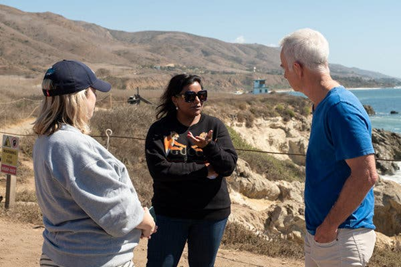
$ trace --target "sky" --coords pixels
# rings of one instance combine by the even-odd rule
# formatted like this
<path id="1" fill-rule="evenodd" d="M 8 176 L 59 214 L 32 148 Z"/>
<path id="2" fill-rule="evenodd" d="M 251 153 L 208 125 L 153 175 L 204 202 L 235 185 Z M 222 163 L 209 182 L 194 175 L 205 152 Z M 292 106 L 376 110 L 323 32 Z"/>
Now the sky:
<path id="1" fill-rule="evenodd" d="M 51 12 L 61 15 L 70 20 L 78 20 L 96 24 L 109 29 L 131 32 L 146 31 L 176 31 L 189 33 L 200 36 L 213 38 L 232 43 L 256 43 L 268 46 L 278 46 L 281 39 L 293 31 L 303 28 L 311 28 L 319 31 L 328 39 L 330 46 L 329 62 L 362 69 L 378 72 L 401 79 L 401 0 L 339 0 L 335 1 L 323 0 L 200 0 L 115 0 L 111 1 L 99 0 L 72 0 L 64 1 L 32 0 L 0 0 L 0 4 L 10 6 L 26 12 Z"/>

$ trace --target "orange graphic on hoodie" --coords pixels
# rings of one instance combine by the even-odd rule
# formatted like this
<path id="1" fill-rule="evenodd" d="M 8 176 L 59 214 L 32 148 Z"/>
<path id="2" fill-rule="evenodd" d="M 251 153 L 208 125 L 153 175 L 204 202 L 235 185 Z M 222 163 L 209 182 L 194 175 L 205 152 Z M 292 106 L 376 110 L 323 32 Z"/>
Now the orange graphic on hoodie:
<path id="1" fill-rule="evenodd" d="M 177 141 L 178 137 L 179 137 L 178 133 L 174 132 L 171 132 L 170 135 L 165 137 L 164 140 L 164 148 L 167 156 L 171 150 L 176 150 L 180 151 L 184 148 L 186 147 L 186 146 L 178 142 Z"/>

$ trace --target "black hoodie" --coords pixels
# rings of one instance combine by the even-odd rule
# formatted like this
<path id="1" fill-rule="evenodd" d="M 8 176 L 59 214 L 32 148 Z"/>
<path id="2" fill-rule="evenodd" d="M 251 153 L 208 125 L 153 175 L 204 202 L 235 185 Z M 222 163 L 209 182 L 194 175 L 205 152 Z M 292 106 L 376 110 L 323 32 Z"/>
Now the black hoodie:
<path id="1" fill-rule="evenodd" d="M 196 219 L 219 220 L 226 218 L 230 213 L 230 200 L 225 177 L 231 175 L 236 166 L 237 155 L 226 127 L 220 120 L 214 117 L 202 114 L 199 122 L 189 127 L 181 124 L 175 116 L 167 116 L 154 123 L 150 128 L 147 135 L 145 148 L 148 168 L 153 180 L 154 195 L 152 201 L 156 214 L 171 217 L 189 219 Z M 188 130 L 195 136 L 208 132 L 213 129 L 213 139 L 205 148 L 201 149 L 194 145 L 187 137 Z M 219 175 L 216 179 L 207 179 L 208 171 L 206 166 L 208 161 Z"/>

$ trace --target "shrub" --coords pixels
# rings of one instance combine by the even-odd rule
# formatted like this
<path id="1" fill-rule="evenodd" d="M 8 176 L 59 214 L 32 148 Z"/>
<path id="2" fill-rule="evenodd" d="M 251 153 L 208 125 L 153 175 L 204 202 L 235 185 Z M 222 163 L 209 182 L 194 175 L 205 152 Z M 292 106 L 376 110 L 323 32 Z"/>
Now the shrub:
<path id="1" fill-rule="evenodd" d="M 24 190 L 16 193 L 16 199 L 14 200 L 21 202 L 37 202 L 36 194 L 34 190 Z"/>
<path id="2" fill-rule="evenodd" d="M 109 148 L 110 152 L 123 162 L 127 168 L 134 186 L 143 205 L 149 206 L 151 198 L 153 194 L 152 179 L 148 171 L 145 156 L 144 143 L 148 129 L 155 119 L 154 107 L 147 105 L 125 105 L 114 109 L 105 111 L 101 110 L 97 112 L 91 121 L 92 135 L 102 144 L 106 145 L 107 139 L 105 136 L 105 130 L 110 128 L 113 132 L 109 142 Z M 124 136 L 128 138 L 119 138 Z"/>
<path id="3" fill-rule="evenodd" d="M 35 203 L 31 203 L 17 202 L 13 208 L 11 209 L 6 209 L 2 206 L 0 206 L 0 217 L 6 217 L 12 220 L 13 221 L 17 221 L 25 223 L 40 224 L 41 226 L 42 222 L 42 217 L 41 212 L 39 206 Z"/>

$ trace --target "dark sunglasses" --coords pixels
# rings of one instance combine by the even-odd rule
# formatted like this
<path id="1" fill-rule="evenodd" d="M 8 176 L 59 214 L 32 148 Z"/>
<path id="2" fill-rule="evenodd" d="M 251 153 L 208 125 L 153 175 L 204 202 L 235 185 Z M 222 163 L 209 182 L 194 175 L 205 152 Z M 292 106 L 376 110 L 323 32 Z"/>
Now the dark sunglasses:
<path id="1" fill-rule="evenodd" d="M 181 94 L 177 94 L 176 97 L 180 97 L 184 98 L 185 102 L 190 103 L 195 101 L 196 97 L 198 97 L 201 102 L 203 102 L 207 100 L 207 90 L 202 90 L 197 93 L 196 93 L 193 91 L 186 91 L 185 93 Z"/>

